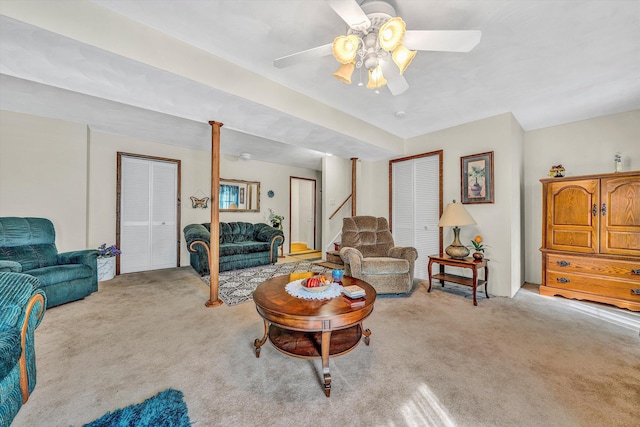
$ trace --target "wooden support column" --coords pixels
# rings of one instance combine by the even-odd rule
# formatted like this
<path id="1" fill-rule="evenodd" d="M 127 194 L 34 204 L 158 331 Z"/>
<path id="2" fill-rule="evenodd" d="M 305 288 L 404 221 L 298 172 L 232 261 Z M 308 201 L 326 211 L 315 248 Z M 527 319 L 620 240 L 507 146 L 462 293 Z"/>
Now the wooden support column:
<path id="1" fill-rule="evenodd" d="M 206 307 L 216 307 L 223 304 L 218 295 L 219 291 L 219 196 L 220 174 L 220 129 L 224 123 L 213 121 L 208 121 L 212 128 L 211 170 L 211 209 L 209 251 L 210 289 L 210 299 L 205 304 Z"/>
<path id="2" fill-rule="evenodd" d="M 351 214 L 352 216 L 356 216 L 356 176 L 357 164 L 358 158 L 351 158 L 352 164 L 352 177 L 351 183 L 352 187 L 351 192 L 352 197 Z"/>

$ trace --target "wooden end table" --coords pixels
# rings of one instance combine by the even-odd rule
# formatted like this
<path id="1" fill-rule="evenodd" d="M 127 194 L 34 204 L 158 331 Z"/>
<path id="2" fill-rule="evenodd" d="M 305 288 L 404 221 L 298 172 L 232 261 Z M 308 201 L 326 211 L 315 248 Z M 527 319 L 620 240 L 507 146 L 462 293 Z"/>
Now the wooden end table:
<path id="1" fill-rule="evenodd" d="M 428 292 L 431 292 L 432 279 L 439 280 L 443 287 L 445 281 L 472 287 L 473 289 L 473 304 L 477 307 L 476 293 L 477 287 L 484 285 L 486 297 L 489 298 L 487 287 L 488 277 L 488 263 L 489 259 L 484 258 L 479 261 L 471 257 L 461 259 L 453 258 L 443 254 L 429 256 L 428 270 L 429 282 Z M 472 270 L 472 278 L 451 274 L 445 273 L 445 266 L 467 268 Z M 440 270 L 439 274 L 432 275 L 432 266 L 433 262 L 439 264 Z M 478 275 L 477 271 L 484 267 L 484 280 L 478 279 Z"/>
<path id="2" fill-rule="evenodd" d="M 365 344 L 369 345 L 371 331 L 364 328 L 362 323 L 372 312 L 377 292 L 367 283 L 361 280 L 346 276 L 342 280 L 343 286 L 358 285 L 366 291 L 365 303 L 354 307 L 341 296 L 326 300 L 308 300 L 291 296 L 285 289 L 285 285 L 299 277 L 284 275 L 268 280 L 258 286 L 253 295 L 257 311 L 264 321 L 264 336 L 254 340 L 255 354 L 259 358 L 261 347 L 268 338 L 276 349 L 287 355 L 302 358 L 321 358 L 325 395 L 330 398 L 331 384 L 331 377 L 329 369 L 329 358 L 347 353 L 358 345 L 363 334 Z"/>

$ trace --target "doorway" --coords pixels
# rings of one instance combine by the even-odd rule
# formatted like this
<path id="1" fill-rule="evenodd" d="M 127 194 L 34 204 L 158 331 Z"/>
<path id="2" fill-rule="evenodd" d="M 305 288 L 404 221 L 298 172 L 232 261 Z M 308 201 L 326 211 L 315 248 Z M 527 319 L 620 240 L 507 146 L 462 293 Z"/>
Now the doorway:
<path id="1" fill-rule="evenodd" d="M 117 152 L 117 182 L 116 243 L 122 252 L 117 261 L 116 274 L 176 267 L 179 265 L 180 247 L 180 161 L 178 160 Z"/>
<path id="2" fill-rule="evenodd" d="M 421 279 L 427 279 L 427 270 L 428 256 L 442 252 L 442 231 L 438 224 L 442 211 L 442 202 L 443 150 L 427 153 L 390 161 L 391 184 L 390 205 L 390 223 L 394 240 L 396 246 L 408 246 L 416 248 L 418 252 L 418 258 L 415 264 L 414 277 Z"/>
<path id="3" fill-rule="evenodd" d="M 314 179 L 295 177 L 290 177 L 290 208 L 289 253 L 298 253 L 311 251 L 315 251 L 316 247 L 316 180 Z"/>

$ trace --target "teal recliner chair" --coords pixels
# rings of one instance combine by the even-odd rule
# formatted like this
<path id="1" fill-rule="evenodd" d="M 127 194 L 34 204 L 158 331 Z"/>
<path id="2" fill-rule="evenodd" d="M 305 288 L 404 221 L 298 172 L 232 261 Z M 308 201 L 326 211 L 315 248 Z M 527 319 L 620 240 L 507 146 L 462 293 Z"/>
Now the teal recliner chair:
<path id="1" fill-rule="evenodd" d="M 83 298 L 98 290 L 97 269 L 97 250 L 82 250 L 62 253 L 58 253 L 55 243 L 55 232 L 53 224 L 50 220 L 43 218 L 0 217 L 0 271 L 21 272 L 38 278 L 40 285 L 47 297 L 47 308 Z"/>
<path id="2" fill-rule="evenodd" d="M 36 384 L 36 361 L 34 345 L 34 332 L 40 323 L 45 312 L 46 297 L 37 278 L 26 274 L 7 272 L 0 272 L 0 426 L 9 426 L 23 404 L 27 402 L 29 396 Z"/>

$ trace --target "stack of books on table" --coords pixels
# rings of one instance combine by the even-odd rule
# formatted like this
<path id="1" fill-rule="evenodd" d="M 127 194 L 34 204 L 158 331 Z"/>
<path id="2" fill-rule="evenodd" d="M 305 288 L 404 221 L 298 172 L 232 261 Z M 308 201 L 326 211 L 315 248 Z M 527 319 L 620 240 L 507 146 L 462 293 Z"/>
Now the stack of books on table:
<path id="1" fill-rule="evenodd" d="M 352 285 L 343 287 L 342 292 L 345 300 L 352 306 L 357 305 L 363 305 L 366 300 L 366 292 L 360 287 L 356 285 Z"/>

